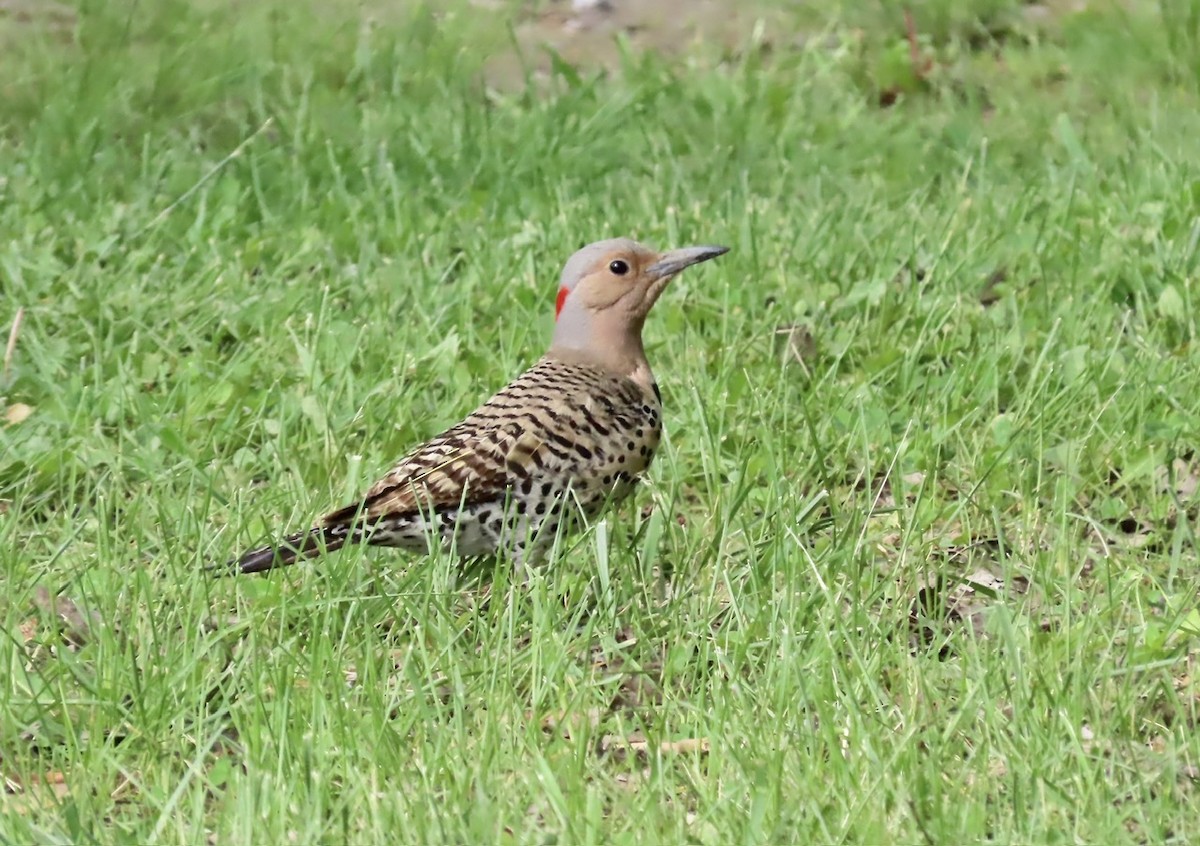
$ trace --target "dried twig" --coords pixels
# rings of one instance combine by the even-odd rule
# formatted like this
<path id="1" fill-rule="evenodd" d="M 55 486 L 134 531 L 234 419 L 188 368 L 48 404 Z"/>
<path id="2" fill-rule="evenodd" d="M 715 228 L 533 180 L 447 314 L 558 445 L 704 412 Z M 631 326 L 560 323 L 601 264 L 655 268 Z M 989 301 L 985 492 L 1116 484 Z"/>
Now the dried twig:
<path id="1" fill-rule="evenodd" d="M 5 350 L 3 365 L 3 376 L 7 380 L 10 372 L 11 364 L 23 319 L 24 311 L 24 307 L 18 307 L 15 314 Z"/>

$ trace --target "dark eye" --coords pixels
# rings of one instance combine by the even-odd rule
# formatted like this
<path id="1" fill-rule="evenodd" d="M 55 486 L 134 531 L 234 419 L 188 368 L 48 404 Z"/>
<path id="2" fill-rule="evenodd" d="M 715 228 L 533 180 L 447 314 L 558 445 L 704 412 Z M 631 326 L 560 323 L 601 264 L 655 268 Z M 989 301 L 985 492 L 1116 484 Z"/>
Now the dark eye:
<path id="1" fill-rule="evenodd" d="M 608 269 L 614 274 L 619 276 L 627 273 L 629 269 L 627 262 L 619 259 L 611 262 Z"/>

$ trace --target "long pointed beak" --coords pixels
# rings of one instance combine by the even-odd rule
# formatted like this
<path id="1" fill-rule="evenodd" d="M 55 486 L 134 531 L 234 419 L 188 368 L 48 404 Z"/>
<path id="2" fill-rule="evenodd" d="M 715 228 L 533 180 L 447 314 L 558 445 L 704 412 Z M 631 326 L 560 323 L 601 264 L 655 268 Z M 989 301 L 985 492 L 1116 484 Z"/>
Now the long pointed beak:
<path id="1" fill-rule="evenodd" d="M 673 276 L 690 266 L 715 258 L 729 251 L 729 247 L 719 246 L 692 246 L 668 251 L 660 255 L 659 259 L 644 271 L 653 279 L 661 279 Z"/>

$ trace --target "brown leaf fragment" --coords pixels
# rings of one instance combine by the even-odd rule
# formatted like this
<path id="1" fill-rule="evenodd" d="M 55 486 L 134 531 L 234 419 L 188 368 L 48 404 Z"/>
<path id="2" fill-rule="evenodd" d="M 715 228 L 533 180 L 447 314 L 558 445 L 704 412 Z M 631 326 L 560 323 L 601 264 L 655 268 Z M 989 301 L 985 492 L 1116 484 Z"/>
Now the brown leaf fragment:
<path id="1" fill-rule="evenodd" d="M 3 803 L 4 810 L 10 813 L 30 815 L 59 805 L 71 793 L 64 772 L 53 770 L 41 775 L 34 774 L 23 781 L 16 776 L 8 775 L 3 776 L 4 792 L 8 796 Z"/>
<path id="2" fill-rule="evenodd" d="M 1006 550 L 1002 543 L 1000 538 L 992 537 L 972 541 L 966 544 L 952 545 L 944 548 L 943 553 L 948 562 L 956 564 L 968 564 L 976 560 L 982 555 L 986 555 L 989 560 L 999 559 Z"/>
<path id="3" fill-rule="evenodd" d="M 775 329 L 775 334 L 781 343 L 784 364 L 791 363 L 798 364 L 803 367 L 817 355 L 817 347 L 815 339 L 809 327 L 802 324 L 787 324 L 779 326 Z"/>
<path id="4" fill-rule="evenodd" d="M 89 616 L 79 609 L 75 603 L 68 598 L 60 596 L 54 597 L 44 586 L 38 586 L 35 590 L 33 602 L 37 610 L 47 618 L 56 618 L 60 625 L 60 632 L 68 644 L 76 648 L 81 647 L 91 639 L 91 624 L 99 625 L 101 621 L 99 615 L 94 612 Z"/>
<path id="5" fill-rule="evenodd" d="M 941 576 L 934 576 L 918 589 L 909 607 L 910 647 L 914 653 L 931 647 L 937 639 L 945 637 L 945 622 L 952 617 L 953 612 L 944 606 L 944 581 Z M 945 658 L 949 653 L 949 647 L 944 644 L 939 649 L 939 658 Z"/>
<path id="6" fill-rule="evenodd" d="M 900 532 L 890 532 L 883 535 L 876 543 L 877 548 L 885 555 L 899 552 L 904 540 L 904 535 Z"/>
<path id="7" fill-rule="evenodd" d="M 1105 547 L 1110 544 L 1121 548 L 1133 550 L 1143 550 L 1150 553 L 1158 552 L 1162 545 L 1162 541 L 1152 524 L 1143 522 L 1135 516 L 1129 515 L 1117 521 L 1111 528 L 1104 532 Z"/>
<path id="8" fill-rule="evenodd" d="M 660 750 L 665 754 L 707 754 L 710 750 L 710 741 L 706 738 L 685 738 L 675 741 L 664 741 L 660 746 Z"/>
<path id="9" fill-rule="evenodd" d="M 625 675 L 609 707 L 611 711 L 632 711 L 660 705 L 664 698 L 658 682 L 658 673 L 645 672 L 631 673 Z"/>
<path id="10" fill-rule="evenodd" d="M 639 772 L 632 773 L 626 772 L 618 772 L 614 777 L 614 782 L 620 787 L 625 790 L 634 791 L 640 788 L 651 775 L 651 769 L 645 768 Z"/>
<path id="11" fill-rule="evenodd" d="M 1181 500 L 1190 500 L 1200 488 L 1200 462 L 1193 456 L 1175 458 L 1170 464 L 1159 467 L 1155 472 L 1155 486 L 1160 492 L 1172 493 Z"/>
<path id="12" fill-rule="evenodd" d="M 235 614 L 227 614 L 223 616 L 211 616 L 206 618 L 201 624 L 201 629 L 207 633 L 215 633 L 235 629 L 241 625 L 241 619 Z"/>
<path id="13" fill-rule="evenodd" d="M 915 651 L 929 648 L 940 641 L 939 658 L 949 656 L 950 648 L 946 640 L 954 627 L 965 623 L 971 627 L 977 637 L 985 637 L 987 633 L 986 621 L 991 610 L 1012 596 L 1021 596 L 1028 593 L 1030 586 L 1029 580 L 1023 576 L 1015 575 L 1007 579 L 987 567 L 978 567 L 966 576 L 947 577 L 939 573 L 927 579 L 917 592 L 909 607 L 910 647 Z"/>
<path id="14" fill-rule="evenodd" d="M 605 716 L 605 712 L 600 709 L 589 709 L 584 712 L 558 712 L 545 715 L 540 720 L 540 726 L 543 733 L 548 736 L 557 733 L 565 740 L 571 740 L 585 727 L 593 728 L 597 727 Z M 534 717 L 533 713 L 526 713 L 526 719 L 531 721 Z"/>
<path id="15" fill-rule="evenodd" d="M 4 419 L 7 425 L 17 425 L 23 422 L 32 415 L 34 408 L 26 404 L 17 402 L 11 405 L 5 410 Z"/>
<path id="16" fill-rule="evenodd" d="M 654 747 L 641 732 L 636 731 L 627 736 L 603 735 L 597 745 L 597 751 L 600 756 L 610 755 L 617 759 L 621 759 L 632 756 L 642 760 L 648 759 L 651 751 L 656 748 L 661 755 L 694 754 L 707 754 L 711 748 L 708 738 L 686 738 L 674 741 L 663 741 Z"/>
<path id="17" fill-rule="evenodd" d="M 985 308 L 990 307 L 1000 300 L 1002 295 L 998 287 L 1008 279 L 1008 272 L 1003 266 L 989 274 L 982 287 L 979 294 L 979 302 Z"/>
<path id="18" fill-rule="evenodd" d="M 619 679 L 616 690 L 609 704 L 609 712 L 634 711 L 644 707 L 660 705 L 662 701 L 662 692 L 660 686 L 662 675 L 662 656 L 653 656 L 640 662 L 627 660 L 620 652 L 611 655 L 597 645 L 590 652 L 593 678 L 607 686 Z M 626 628 L 615 633 L 618 649 L 627 650 L 637 645 L 638 639 L 632 630 Z"/>

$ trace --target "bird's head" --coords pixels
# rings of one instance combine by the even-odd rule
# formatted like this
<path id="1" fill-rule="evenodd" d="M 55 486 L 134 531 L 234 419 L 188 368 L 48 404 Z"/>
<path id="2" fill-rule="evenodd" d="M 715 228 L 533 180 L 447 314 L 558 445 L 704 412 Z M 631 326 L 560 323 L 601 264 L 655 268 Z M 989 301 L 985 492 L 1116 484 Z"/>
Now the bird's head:
<path id="1" fill-rule="evenodd" d="M 607 357 L 613 355 L 642 357 L 641 332 L 646 316 L 670 280 L 687 267 L 723 255 L 729 248 L 718 246 L 697 246 L 659 252 L 628 239 L 604 240 L 584 247 L 570 257 L 562 272 L 556 303 L 556 322 L 551 351 L 570 351 Z"/>

